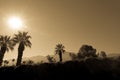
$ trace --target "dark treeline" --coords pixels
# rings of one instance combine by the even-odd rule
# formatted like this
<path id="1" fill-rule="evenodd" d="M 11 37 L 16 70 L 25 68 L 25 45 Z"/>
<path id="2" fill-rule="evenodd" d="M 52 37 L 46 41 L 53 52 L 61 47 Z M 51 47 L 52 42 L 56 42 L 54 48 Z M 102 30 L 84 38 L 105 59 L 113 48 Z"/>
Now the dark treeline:
<path id="1" fill-rule="evenodd" d="M 44 63 L 33 65 L 23 65 L 16 67 L 11 66 L 7 67 L 1 67 L 0 70 L 0 78 L 8 80 L 8 79 L 11 80 L 26 80 L 24 79 L 31 80 L 63 80 L 68 79 L 81 80 L 89 80 L 93 79 L 93 80 L 110 79 L 120 79 L 120 61 L 119 57 L 118 59 L 104 58 L 106 59 L 96 58 L 89 58 L 84 60 L 78 61 L 69 61 L 62 63 Z"/>

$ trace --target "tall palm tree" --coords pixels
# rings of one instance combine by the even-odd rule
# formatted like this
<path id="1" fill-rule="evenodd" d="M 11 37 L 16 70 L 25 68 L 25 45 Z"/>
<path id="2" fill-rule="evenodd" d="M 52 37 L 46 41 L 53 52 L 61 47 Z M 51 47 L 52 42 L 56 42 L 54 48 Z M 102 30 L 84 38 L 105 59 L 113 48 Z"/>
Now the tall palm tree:
<path id="1" fill-rule="evenodd" d="M 16 66 L 22 65 L 21 64 L 23 53 L 23 52 L 25 49 L 25 47 L 30 47 L 30 49 L 32 44 L 29 39 L 32 37 L 29 35 L 28 36 L 28 32 L 18 32 L 18 34 L 15 34 L 13 40 L 14 42 L 19 44 L 18 49 L 18 54 Z"/>
<path id="2" fill-rule="evenodd" d="M 13 41 L 10 36 L 5 35 L 7 36 L 0 35 L 0 66 L 1 66 L 3 61 L 4 55 L 6 52 L 7 51 L 8 51 L 10 50 L 8 49 L 13 50 L 15 45 Z"/>
<path id="3" fill-rule="evenodd" d="M 65 47 L 61 44 L 57 44 L 55 48 L 55 53 L 59 55 L 59 61 L 62 62 L 62 54 L 66 51 L 64 49 Z"/>

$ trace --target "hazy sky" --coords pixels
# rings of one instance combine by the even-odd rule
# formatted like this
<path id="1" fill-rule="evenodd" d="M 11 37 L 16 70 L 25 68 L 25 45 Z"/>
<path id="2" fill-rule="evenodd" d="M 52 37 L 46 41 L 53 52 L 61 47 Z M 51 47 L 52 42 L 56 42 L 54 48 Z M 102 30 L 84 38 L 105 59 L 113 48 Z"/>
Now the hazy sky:
<path id="1" fill-rule="evenodd" d="M 27 48 L 24 52 L 23 58 L 24 57 L 26 57 L 40 55 L 44 55 L 53 54 L 54 52 L 55 45 L 58 43 L 63 43 L 66 48 L 66 51 L 74 52 L 78 52 L 78 51 L 82 44 L 89 44 L 91 45 L 99 51 L 103 50 L 107 52 L 108 53 L 116 53 L 120 52 L 120 4 L 120 0 L 0 0 L 0 34 L 8 34 L 12 36 L 12 34 L 16 33 L 18 31 L 12 30 L 9 26 L 8 28 L 7 21 L 8 17 L 13 16 L 17 16 L 21 17 L 26 27 L 24 30 L 29 32 L 32 37 L 31 41 L 33 45 L 31 49 Z M 6 53 L 5 58 L 10 58 L 15 57 L 16 59 L 17 53 L 17 47 L 16 45 L 15 51 Z"/>

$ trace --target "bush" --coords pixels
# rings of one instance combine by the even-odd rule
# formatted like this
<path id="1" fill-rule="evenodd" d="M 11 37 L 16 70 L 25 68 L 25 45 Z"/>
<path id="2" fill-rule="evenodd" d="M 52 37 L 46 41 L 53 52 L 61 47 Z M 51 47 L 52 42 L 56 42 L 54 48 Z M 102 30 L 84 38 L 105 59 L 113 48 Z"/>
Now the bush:
<path id="1" fill-rule="evenodd" d="M 9 67 L 1 67 L 0 70 L 0 77 L 2 77 L 2 78 L 7 80 L 10 79 L 11 80 L 15 79 L 15 80 L 19 79 L 24 80 L 24 79 L 35 80 L 59 80 L 72 79 L 76 79 L 81 80 L 79 79 L 89 80 L 93 79 L 97 80 L 106 79 L 118 79 L 120 78 L 119 74 L 120 76 L 120 61 L 111 59 L 112 58 L 107 58 L 103 59 L 99 58 L 94 57 L 96 58 L 88 58 L 84 60 L 78 61 L 69 61 L 62 63 L 44 63 L 33 65 L 23 65 L 16 67 L 11 66 Z"/>

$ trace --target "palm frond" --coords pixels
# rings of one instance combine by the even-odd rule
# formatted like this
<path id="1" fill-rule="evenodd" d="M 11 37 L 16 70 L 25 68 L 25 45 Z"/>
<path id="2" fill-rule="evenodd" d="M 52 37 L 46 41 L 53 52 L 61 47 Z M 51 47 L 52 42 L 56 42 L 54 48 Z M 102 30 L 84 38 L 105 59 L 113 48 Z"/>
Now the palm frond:
<path id="1" fill-rule="evenodd" d="M 23 34 L 22 32 L 23 36 L 25 36 L 26 37 L 28 33 L 29 32 L 23 32 Z"/>
<path id="2" fill-rule="evenodd" d="M 29 35 L 27 37 L 26 35 L 26 40 L 30 39 L 28 38 L 33 38 Z"/>
<path id="3" fill-rule="evenodd" d="M 60 50 L 63 54 L 65 52 L 64 48 L 66 48 L 61 44 L 57 44 L 55 48 L 55 52 L 56 54 L 59 53 Z"/>
<path id="4" fill-rule="evenodd" d="M 9 52 L 9 48 L 7 46 L 6 51 Z"/>
<path id="5" fill-rule="evenodd" d="M 9 48 L 12 52 L 14 49 L 14 47 L 13 46 L 9 46 Z"/>
<path id="6" fill-rule="evenodd" d="M 8 49 L 13 50 L 14 48 L 14 47 L 11 37 L 6 35 L 5 36 L 1 35 L 3 36 L 0 36 L 0 47 L 5 47 L 7 52 L 8 51 L 10 50 Z"/>
<path id="7" fill-rule="evenodd" d="M 29 35 L 28 36 L 28 32 L 20 32 L 19 30 L 18 34 L 15 34 L 14 37 L 13 41 L 16 43 L 20 43 L 23 42 L 23 45 L 27 47 L 30 47 L 30 49 L 32 44 L 29 39 L 32 37 Z"/>

